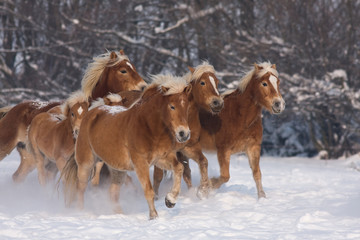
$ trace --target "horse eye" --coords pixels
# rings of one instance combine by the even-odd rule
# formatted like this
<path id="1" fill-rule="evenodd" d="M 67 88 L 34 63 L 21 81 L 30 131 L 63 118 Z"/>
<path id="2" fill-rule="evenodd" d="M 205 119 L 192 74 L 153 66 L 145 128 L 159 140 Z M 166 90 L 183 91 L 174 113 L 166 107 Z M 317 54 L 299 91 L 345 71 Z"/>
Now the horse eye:
<path id="1" fill-rule="evenodd" d="M 267 86 L 267 83 L 266 84 L 265 82 L 261 84 L 265 87 Z"/>
<path id="2" fill-rule="evenodd" d="M 204 86 L 205 84 L 204 80 L 203 82 L 202 80 L 200 84 Z"/>
<path id="3" fill-rule="evenodd" d="M 71 113 L 71 117 L 74 117 L 75 116 L 74 113 Z"/>
<path id="4" fill-rule="evenodd" d="M 119 71 L 124 74 L 127 73 L 127 72 L 128 71 L 124 70 Z"/>
<path id="5" fill-rule="evenodd" d="M 170 108 L 173 110 L 175 110 L 175 107 L 171 105 L 170 104 Z"/>

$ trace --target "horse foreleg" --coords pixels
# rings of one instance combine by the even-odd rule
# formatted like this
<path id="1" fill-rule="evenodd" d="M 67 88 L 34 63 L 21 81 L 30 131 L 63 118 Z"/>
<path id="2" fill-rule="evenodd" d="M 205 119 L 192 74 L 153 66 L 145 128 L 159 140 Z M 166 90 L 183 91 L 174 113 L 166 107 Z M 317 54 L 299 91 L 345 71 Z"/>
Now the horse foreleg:
<path id="1" fill-rule="evenodd" d="M 155 194 L 151 184 L 149 170 L 149 166 L 146 161 L 139 156 L 135 156 L 135 154 L 132 154 L 131 156 L 133 164 L 134 164 L 135 171 L 143 189 L 145 197 L 148 203 L 149 209 L 149 213 L 150 219 L 154 219 L 158 217 L 158 214 L 155 208 L 154 199 Z"/>
<path id="2" fill-rule="evenodd" d="M 100 181 L 100 173 L 102 168 L 104 164 L 104 162 L 102 161 L 98 161 L 97 163 L 96 161 L 95 168 L 95 174 L 91 181 L 91 184 L 94 186 L 98 186 Z"/>
<path id="3" fill-rule="evenodd" d="M 183 178 L 187 186 L 189 190 L 192 186 L 191 171 L 191 170 L 189 166 L 189 158 L 188 158 L 183 154 L 181 152 L 177 152 L 177 158 L 179 162 L 183 164 L 184 168 Z"/>
<path id="4" fill-rule="evenodd" d="M 46 175 L 46 179 L 49 181 L 54 181 L 59 168 L 58 168 L 57 164 L 54 164 L 56 163 L 50 161 L 49 159 L 48 161 L 45 165 Z M 61 170 L 62 170 L 66 164 L 66 162 L 65 162 L 64 166 L 62 166 Z"/>
<path id="5" fill-rule="evenodd" d="M 162 169 L 156 166 L 154 166 L 153 179 L 153 187 L 155 194 L 155 198 L 157 201 L 159 194 L 159 187 L 161 182 L 163 178 L 164 173 Z"/>
<path id="6" fill-rule="evenodd" d="M 90 168 L 84 165 L 78 165 L 77 174 L 78 178 L 77 187 L 77 193 L 78 207 L 79 209 L 83 209 L 84 207 L 84 196 L 88 181 L 91 171 L 92 168 Z"/>
<path id="7" fill-rule="evenodd" d="M 183 165 L 179 162 L 178 162 L 176 157 L 175 154 L 173 156 L 169 156 L 169 158 L 173 172 L 173 186 L 170 193 L 167 194 L 165 200 L 166 206 L 169 208 L 171 208 L 175 206 L 177 198 L 180 192 L 181 184 L 181 178 L 183 174 L 184 169 Z"/>
<path id="8" fill-rule="evenodd" d="M 114 205 L 114 211 L 119 214 L 122 213 L 121 206 L 120 208 L 119 202 L 120 188 L 122 184 L 123 184 L 125 180 L 127 175 L 125 171 L 120 171 L 113 169 L 110 170 L 111 176 L 111 184 L 109 190 L 110 195 L 110 199 Z"/>
<path id="9" fill-rule="evenodd" d="M 18 183 L 23 182 L 28 174 L 36 168 L 36 162 L 34 157 L 31 153 L 26 150 L 25 144 L 21 142 L 17 145 L 17 149 L 20 155 L 20 164 L 19 166 L 12 176 L 14 182 Z"/>
<path id="10" fill-rule="evenodd" d="M 260 154 L 261 148 L 258 144 L 247 149 L 246 153 L 247 153 L 248 158 L 250 167 L 251 167 L 254 180 L 256 184 L 258 196 L 258 198 L 266 197 L 265 193 L 263 189 L 262 182 L 262 176 L 259 163 L 260 163 Z"/>
<path id="11" fill-rule="evenodd" d="M 230 174 L 229 169 L 230 160 L 231 152 L 228 150 L 222 149 L 218 149 L 217 153 L 218 161 L 220 169 L 220 176 L 216 178 L 212 178 L 211 180 L 211 184 L 213 188 L 218 188 L 224 183 L 228 182 L 230 178 Z"/>
<path id="12" fill-rule="evenodd" d="M 196 145 L 189 147 L 185 147 L 182 151 L 186 156 L 196 161 L 199 167 L 201 177 L 200 181 L 200 185 L 197 194 L 197 196 L 201 199 L 208 196 L 209 192 L 210 182 L 209 184 L 208 171 L 208 161 L 207 159 L 202 152 L 200 144 L 196 144 Z"/>

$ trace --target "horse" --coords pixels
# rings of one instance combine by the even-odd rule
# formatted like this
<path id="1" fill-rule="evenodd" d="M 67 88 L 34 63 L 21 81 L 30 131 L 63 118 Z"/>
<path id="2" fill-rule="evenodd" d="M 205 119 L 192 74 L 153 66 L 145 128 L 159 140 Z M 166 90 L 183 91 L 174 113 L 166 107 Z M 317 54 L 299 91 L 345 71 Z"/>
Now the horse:
<path id="1" fill-rule="evenodd" d="M 165 202 L 167 207 L 174 207 L 180 190 L 181 178 L 183 171 L 183 165 L 176 160 L 176 151 L 183 147 L 190 137 L 190 130 L 187 122 L 189 105 L 188 98 L 191 88 L 186 82 L 184 78 L 175 77 L 170 75 L 155 75 L 153 79 L 153 83 L 145 89 L 139 101 L 130 108 L 99 107 L 89 111 L 82 122 L 76 143 L 75 152 L 75 157 L 68 161 L 60 177 L 64 183 L 65 199 L 72 201 L 77 194 L 78 208 L 83 208 L 84 200 L 84 194 L 91 171 L 94 167 L 96 159 L 99 158 L 109 166 L 111 174 L 110 199 L 115 205 L 115 211 L 120 213 L 121 209 L 118 204 L 120 187 L 126 175 L 126 171 L 135 170 L 144 192 L 149 208 L 150 220 L 158 216 L 154 203 L 154 193 L 149 176 L 149 168 L 153 164 L 173 171 L 174 179 L 172 190 L 166 195 Z"/>
<path id="2" fill-rule="evenodd" d="M 104 96 L 110 92 L 115 93 L 127 90 L 141 90 L 147 85 L 137 72 L 135 67 L 129 60 L 129 59 L 121 49 L 119 52 L 108 52 L 93 58 L 93 62 L 89 63 L 81 82 L 82 86 L 82 90 L 89 100 Z M 26 132 L 33 118 L 39 113 L 48 111 L 50 109 L 61 104 L 61 102 L 48 102 L 26 101 L 11 108 L 0 121 L 0 161 L 12 151 L 16 145 L 21 157 L 21 162 L 17 170 L 13 175 L 13 181 L 18 182 L 23 181 L 26 175 L 36 167 L 35 162 L 31 155 L 26 151 L 26 147 L 24 143 L 26 139 Z M 51 110 L 55 113 L 61 113 L 60 108 Z"/>
<path id="3" fill-rule="evenodd" d="M 280 82 L 278 73 L 275 65 L 269 62 L 265 62 L 258 64 L 254 64 L 253 69 L 246 74 L 241 80 L 237 89 L 223 93 L 224 105 L 223 110 L 217 115 L 210 114 L 205 111 L 200 111 L 200 120 L 202 128 L 200 138 L 200 143 L 204 151 L 216 151 L 221 175 L 210 179 L 213 188 L 218 188 L 223 184 L 229 181 L 230 177 L 229 168 L 230 156 L 237 153 L 245 152 L 249 160 L 249 164 L 252 170 L 252 174 L 256 185 L 258 198 L 266 197 L 262 184 L 260 167 L 259 165 L 263 130 L 261 113 L 263 108 L 273 114 L 279 114 L 285 109 L 285 102 L 280 92 Z M 185 169 L 190 167 L 185 161 Z"/>
<path id="4" fill-rule="evenodd" d="M 75 142 L 76 137 L 79 131 L 80 125 L 83 118 L 87 113 L 89 105 L 88 99 L 80 90 L 71 94 L 69 98 L 61 105 L 62 115 L 56 115 L 50 112 L 43 112 L 34 117 L 28 130 L 28 140 L 26 146 L 28 147 L 28 151 L 32 154 L 37 166 L 39 183 L 44 186 L 46 182 L 45 162 L 50 161 L 55 163 L 58 170 L 61 172 L 67 161 L 74 152 Z"/>
<path id="5" fill-rule="evenodd" d="M 0 121 L 7 113 L 7 111 L 8 113 L 13 106 L 9 105 L 11 106 L 7 106 L 0 108 Z"/>
<path id="6" fill-rule="evenodd" d="M 195 68 L 189 67 L 190 72 L 184 76 L 192 87 L 191 93 L 189 96 L 190 107 L 189 112 L 189 125 L 191 132 L 191 139 L 187 142 L 185 147 L 179 151 L 177 155 L 180 159 L 183 155 L 196 161 L 199 167 L 201 178 L 200 185 L 197 192 L 198 198 L 203 198 L 207 196 L 209 191 L 208 168 L 208 163 L 207 159 L 202 152 L 200 141 L 201 126 L 199 116 L 199 111 L 203 111 L 207 112 L 211 115 L 216 115 L 223 109 L 223 100 L 219 93 L 217 88 L 219 81 L 215 74 L 215 70 L 211 64 L 204 62 Z M 157 196 L 160 183 L 163 177 L 163 171 L 155 166 L 154 168 L 153 183 L 154 190 Z M 184 179 L 187 184 L 188 188 L 192 188 L 191 178 L 185 178 L 191 175 L 190 173 L 184 173 Z M 185 170 L 189 171 L 190 167 Z"/>

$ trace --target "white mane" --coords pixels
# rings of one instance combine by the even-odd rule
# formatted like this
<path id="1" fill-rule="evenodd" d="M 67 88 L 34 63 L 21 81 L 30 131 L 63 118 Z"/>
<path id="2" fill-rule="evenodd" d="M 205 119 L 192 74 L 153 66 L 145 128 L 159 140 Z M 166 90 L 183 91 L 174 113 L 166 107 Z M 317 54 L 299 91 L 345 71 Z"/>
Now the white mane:
<path id="1" fill-rule="evenodd" d="M 151 76 L 152 82 L 147 88 L 151 88 L 155 86 L 161 91 L 162 87 L 168 88 L 168 91 L 163 95 L 170 95 L 174 94 L 181 93 L 188 84 L 185 78 L 183 77 L 174 76 L 170 74 L 165 74 L 167 75 L 158 74 L 160 75 L 153 75 Z"/>
<path id="2" fill-rule="evenodd" d="M 241 90 L 240 91 L 240 92 L 244 92 L 249 83 L 255 74 L 256 74 L 255 78 L 260 78 L 269 72 L 278 77 L 278 73 L 276 69 L 274 68 L 272 68 L 272 64 L 269 62 L 264 62 L 256 64 L 261 68 L 257 73 L 255 67 L 253 67 L 253 69 L 247 72 L 243 78 L 241 79 L 237 89 Z M 236 90 L 229 90 L 222 94 L 222 96 L 225 96 L 230 94 Z"/>
<path id="3" fill-rule="evenodd" d="M 83 92 L 79 90 L 80 91 L 77 91 L 73 92 L 61 106 L 61 111 L 63 115 L 66 115 L 66 111 L 65 113 L 66 107 L 72 108 L 76 103 L 87 102 L 88 100 L 88 99 Z"/>
<path id="4" fill-rule="evenodd" d="M 198 65 L 195 69 L 193 73 L 189 72 L 184 76 L 184 77 L 188 83 L 192 82 L 193 81 L 199 80 L 203 73 L 208 72 L 215 74 L 215 70 L 213 66 L 208 63 L 207 61 L 203 61 L 201 65 Z"/>
<path id="5" fill-rule="evenodd" d="M 118 94 L 113 93 L 109 93 L 105 98 L 109 99 L 111 103 L 117 103 L 122 101 L 122 97 Z M 95 102 L 94 100 L 91 104 L 91 108 L 90 106 L 89 111 L 97 107 L 105 105 L 104 98 L 97 98 Z"/>
<path id="6" fill-rule="evenodd" d="M 100 78 L 101 74 L 102 74 L 105 67 L 111 67 L 119 63 L 124 60 L 128 60 L 129 62 L 129 58 L 125 55 L 122 55 L 118 52 L 116 52 L 117 58 L 111 59 L 110 60 L 110 56 L 111 52 L 108 52 L 93 58 L 94 61 L 88 64 L 88 66 L 84 74 L 81 85 L 82 85 L 82 90 L 87 97 L 90 97 L 95 86 Z"/>

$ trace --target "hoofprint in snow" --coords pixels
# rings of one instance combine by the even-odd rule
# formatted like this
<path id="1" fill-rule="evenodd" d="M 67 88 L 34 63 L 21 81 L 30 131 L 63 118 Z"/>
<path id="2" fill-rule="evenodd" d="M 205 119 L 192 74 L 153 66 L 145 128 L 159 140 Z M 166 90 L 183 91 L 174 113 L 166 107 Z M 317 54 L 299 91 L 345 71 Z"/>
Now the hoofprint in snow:
<path id="1" fill-rule="evenodd" d="M 120 201 L 124 214 L 119 215 L 113 214 L 109 203 L 107 188 L 99 189 L 89 187 L 85 196 L 85 209 L 81 211 L 71 208 L 65 208 L 61 190 L 57 191 L 51 183 L 45 189 L 39 186 L 36 170 L 30 174 L 23 184 L 17 185 L 12 182 L 11 176 L 19 164 L 19 155 L 15 151 L 0 163 L 0 239 L 156 239 L 330 239 L 360 239 L 360 155 L 342 160 L 325 161 L 316 159 L 262 157 L 261 162 L 264 189 L 267 195 L 266 199 L 257 200 L 256 189 L 246 156 L 233 156 L 231 162 L 231 176 L 230 181 L 217 190 L 212 191 L 208 199 L 199 200 L 194 189 L 188 190 L 182 182 L 182 192 L 174 209 L 165 208 L 164 198 L 172 183 L 170 179 L 163 181 L 160 190 L 160 197 L 156 204 L 160 218 L 152 221 L 148 221 L 148 208 L 139 183 L 134 173 L 130 173 L 134 182 L 134 186 L 124 186 L 121 191 Z M 217 176 L 219 171 L 216 156 L 209 154 L 209 176 Z M 194 186 L 199 184 L 198 166 L 191 160 L 192 173 Z"/>

